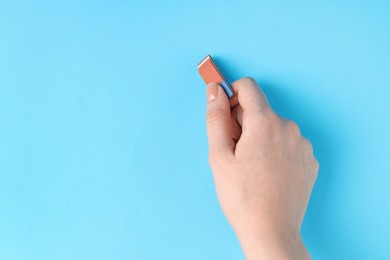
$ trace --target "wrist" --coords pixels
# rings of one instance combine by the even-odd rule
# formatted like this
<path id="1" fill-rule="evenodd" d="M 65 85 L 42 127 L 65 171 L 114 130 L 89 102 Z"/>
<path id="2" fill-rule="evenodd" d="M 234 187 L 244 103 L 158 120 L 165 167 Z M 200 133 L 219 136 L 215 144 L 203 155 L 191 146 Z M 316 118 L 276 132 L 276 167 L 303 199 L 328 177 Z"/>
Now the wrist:
<path id="1" fill-rule="evenodd" d="M 271 230 L 268 232 L 255 232 L 237 233 L 241 246 L 245 256 L 247 260 L 266 259 L 311 259 L 311 258 L 303 243 L 299 232 L 281 232 L 277 230 Z"/>

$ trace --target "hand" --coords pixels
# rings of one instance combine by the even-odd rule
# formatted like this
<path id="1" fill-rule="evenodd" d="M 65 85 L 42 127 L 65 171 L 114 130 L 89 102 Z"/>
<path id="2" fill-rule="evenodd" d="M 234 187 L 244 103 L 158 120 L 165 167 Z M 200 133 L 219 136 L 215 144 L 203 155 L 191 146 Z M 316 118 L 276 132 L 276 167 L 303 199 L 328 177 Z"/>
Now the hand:
<path id="1" fill-rule="evenodd" d="M 229 101 L 221 87 L 214 83 L 208 85 L 207 92 L 207 127 L 209 143 L 209 161 L 213 172 L 216 190 L 222 210 L 233 228 L 242 246 L 245 256 L 249 259 L 311 259 L 301 240 L 300 230 L 313 186 L 317 176 L 319 165 L 313 154 L 313 150 L 309 141 L 301 136 L 299 128 L 294 122 L 280 118 L 269 105 L 265 96 L 254 80 L 250 78 L 243 78 L 231 84 L 236 95 Z"/>

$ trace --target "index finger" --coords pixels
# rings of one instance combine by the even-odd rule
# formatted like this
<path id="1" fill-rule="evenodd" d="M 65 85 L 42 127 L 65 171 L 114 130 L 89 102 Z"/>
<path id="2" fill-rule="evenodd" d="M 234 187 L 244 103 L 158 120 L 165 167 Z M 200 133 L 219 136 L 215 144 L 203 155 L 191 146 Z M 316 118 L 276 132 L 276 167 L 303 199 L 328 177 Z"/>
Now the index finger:
<path id="1" fill-rule="evenodd" d="M 265 111 L 263 110 L 269 107 L 268 102 L 263 92 L 257 83 L 254 79 L 249 77 L 245 77 L 234 82 L 231 85 L 233 89 L 234 93 L 233 97 L 230 100 L 230 106 L 233 107 L 239 103 L 244 111 L 253 111 L 251 110 Z"/>

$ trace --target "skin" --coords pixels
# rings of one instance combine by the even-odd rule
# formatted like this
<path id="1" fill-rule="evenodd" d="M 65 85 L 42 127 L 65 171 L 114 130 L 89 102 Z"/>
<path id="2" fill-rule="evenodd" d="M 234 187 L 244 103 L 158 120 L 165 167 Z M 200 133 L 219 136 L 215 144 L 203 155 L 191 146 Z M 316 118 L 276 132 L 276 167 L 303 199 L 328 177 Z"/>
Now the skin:
<path id="1" fill-rule="evenodd" d="M 311 143 L 301 135 L 299 128 L 293 121 L 283 119 L 276 114 L 269 105 L 263 92 L 252 78 L 242 78 L 232 84 L 235 96 L 230 101 L 220 86 L 214 83 L 209 84 L 207 88 L 207 129 L 209 145 L 209 160 L 213 173 L 217 195 L 223 212 L 237 235 L 244 253 L 247 259 L 307 259 L 311 258 L 302 241 L 300 233 L 301 226 L 312 190 L 318 173 L 319 165 L 313 154 L 313 149 Z"/>

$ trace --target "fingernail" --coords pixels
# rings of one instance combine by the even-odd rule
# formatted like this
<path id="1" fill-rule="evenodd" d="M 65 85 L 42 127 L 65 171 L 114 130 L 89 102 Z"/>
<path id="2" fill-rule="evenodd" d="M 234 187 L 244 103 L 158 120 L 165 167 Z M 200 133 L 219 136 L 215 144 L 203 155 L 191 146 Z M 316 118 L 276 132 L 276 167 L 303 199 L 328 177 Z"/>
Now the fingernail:
<path id="1" fill-rule="evenodd" d="M 218 94 L 218 84 L 214 83 L 211 83 L 207 85 L 207 102 L 210 102 L 216 98 Z"/>

